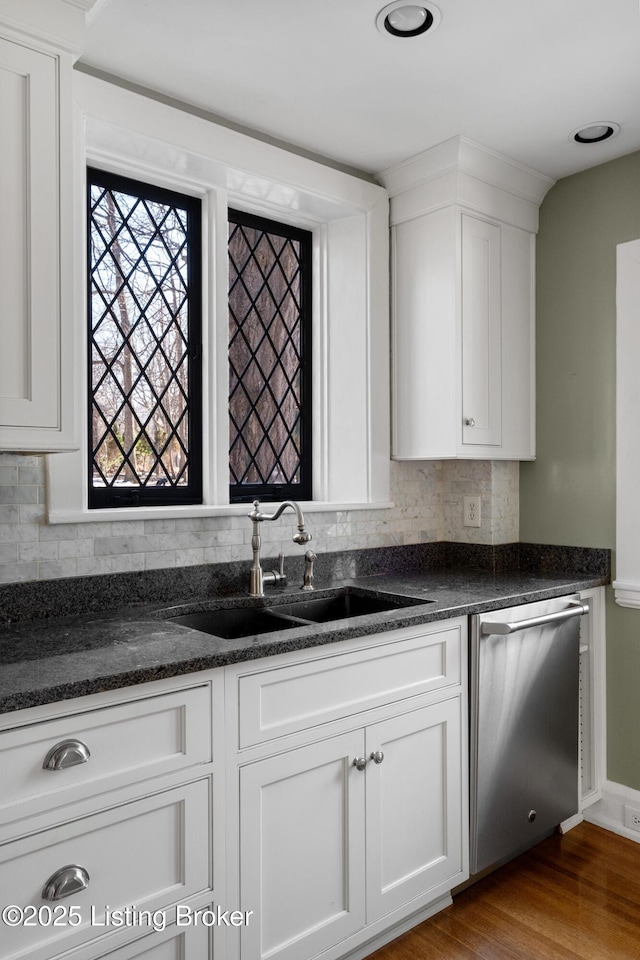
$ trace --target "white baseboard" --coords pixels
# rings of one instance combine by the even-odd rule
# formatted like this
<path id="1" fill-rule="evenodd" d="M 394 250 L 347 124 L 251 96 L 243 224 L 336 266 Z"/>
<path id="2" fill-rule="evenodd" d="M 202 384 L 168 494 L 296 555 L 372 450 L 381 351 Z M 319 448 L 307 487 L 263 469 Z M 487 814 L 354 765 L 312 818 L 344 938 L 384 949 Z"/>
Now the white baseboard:
<path id="1" fill-rule="evenodd" d="M 584 811 L 584 820 L 609 830 L 619 835 L 640 843 L 640 832 L 627 827 L 624 822 L 624 806 L 628 805 L 640 809 L 640 791 L 631 788 L 611 781 L 605 780 L 603 787 L 603 797 Z"/>
<path id="2" fill-rule="evenodd" d="M 584 815 L 581 813 L 577 813 L 559 824 L 559 832 L 564 835 L 584 820 Z"/>

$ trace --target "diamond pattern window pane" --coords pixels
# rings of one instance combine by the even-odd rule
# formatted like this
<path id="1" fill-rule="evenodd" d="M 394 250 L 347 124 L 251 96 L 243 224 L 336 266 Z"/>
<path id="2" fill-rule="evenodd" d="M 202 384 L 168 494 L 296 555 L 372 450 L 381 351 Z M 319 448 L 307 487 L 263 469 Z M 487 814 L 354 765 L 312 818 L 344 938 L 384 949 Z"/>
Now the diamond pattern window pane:
<path id="1" fill-rule="evenodd" d="M 200 497 L 200 411 L 194 411 L 194 393 L 199 397 L 199 361 L 193 362 L 189 339 L 196 330 L 199 344 L 199 266 L 194 270 L 194 241 L 199 252 L 199 201 L 90 170 L 88 208 L 89 260 L 89 313 L 91 336 L 91 491 L 96 495 L 89 505 L 154 502 L 196 502 Z M 155 496 L 143 496 L 156 488 L 168 488 L 175 495 Z"/>
<path id="2" fill-rule="evenodd" d="M 230 479 L 231 499 L 272 499 L 287 495 L 310 498 L 310 346 L 308 305 L 310 301 L 310 233 L 233 211 L 229 213 L 229 351 Z"/>

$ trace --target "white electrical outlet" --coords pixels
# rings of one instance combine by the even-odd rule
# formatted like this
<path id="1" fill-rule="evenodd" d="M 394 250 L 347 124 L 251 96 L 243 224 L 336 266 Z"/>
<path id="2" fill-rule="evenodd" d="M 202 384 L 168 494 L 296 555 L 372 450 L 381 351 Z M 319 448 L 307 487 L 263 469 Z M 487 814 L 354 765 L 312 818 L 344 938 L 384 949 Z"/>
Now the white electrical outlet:
<path id="1" fill-rule="evenodd" d="M 463 525 L 473 527 L 481 527 L 481 496 L 465 496 L 463 499 Z"/>
<path id="2" fill-rule="evenodd" d="M 625 805 L 624 806 L 624 825 L 629 828 L 636 831 L 640 831 L 640 809 Z"/>

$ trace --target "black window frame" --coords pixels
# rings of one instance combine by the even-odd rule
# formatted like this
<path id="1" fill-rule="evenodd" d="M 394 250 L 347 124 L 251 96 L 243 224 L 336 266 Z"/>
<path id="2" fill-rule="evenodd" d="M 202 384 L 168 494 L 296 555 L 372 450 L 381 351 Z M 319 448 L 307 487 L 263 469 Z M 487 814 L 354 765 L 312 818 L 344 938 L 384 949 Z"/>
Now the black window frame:
<path id="1" fill-rule="evenodd" d="M 312 428 L 313 424 L 312 407 L 313 390 L 312 379 L 312 292 L 313 235 L 312 231 L 229 207 L 228 212 L 228 223 L 252 228 L 300 242 L 300 339 L 301 369 L 300 410 L 300 483 L 229 483 L 229 503 L 246 503 L 255 501 L 276 502 L 284 500 L 311 501 L 313 487 Z"/>
<path id="2" fill-rule="evenodd" d="M 87 467 L 88 473 L 88 508 L 93 509 L 190 505 L 203 504 L 202 379 L 202 203 L 198 197 L 181 193 L 139 180 L 88 166 L 86 196 L 87 313 L 88 447 Z M 126 487 L 93 487 L 94 444 L 92 424 L 93 410 L 92 348 L 93 344 L 92 305 L 92 269 L 91 256 L 92 214 L 91 189 L 93 185 L 109 190 L 131 195 L 185 210 L 187 215 L 188 339 L 188 371 L 187 378 L 189 479 L 183 487 L 177 485 Z"/>

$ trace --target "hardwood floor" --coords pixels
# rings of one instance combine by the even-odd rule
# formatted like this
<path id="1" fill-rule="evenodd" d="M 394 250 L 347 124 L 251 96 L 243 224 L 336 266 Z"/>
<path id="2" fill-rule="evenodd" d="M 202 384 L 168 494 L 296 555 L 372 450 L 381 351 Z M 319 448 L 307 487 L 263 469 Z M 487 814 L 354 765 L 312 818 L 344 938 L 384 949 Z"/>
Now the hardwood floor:
<path id="1" fill-rule="evenodd" d="M 458 895 L 453 905 L 371 955 L 370 960 L 640 960 L 640 845 L 589 824 L 583 823 L 564 836 L 555 835 Z"/>

